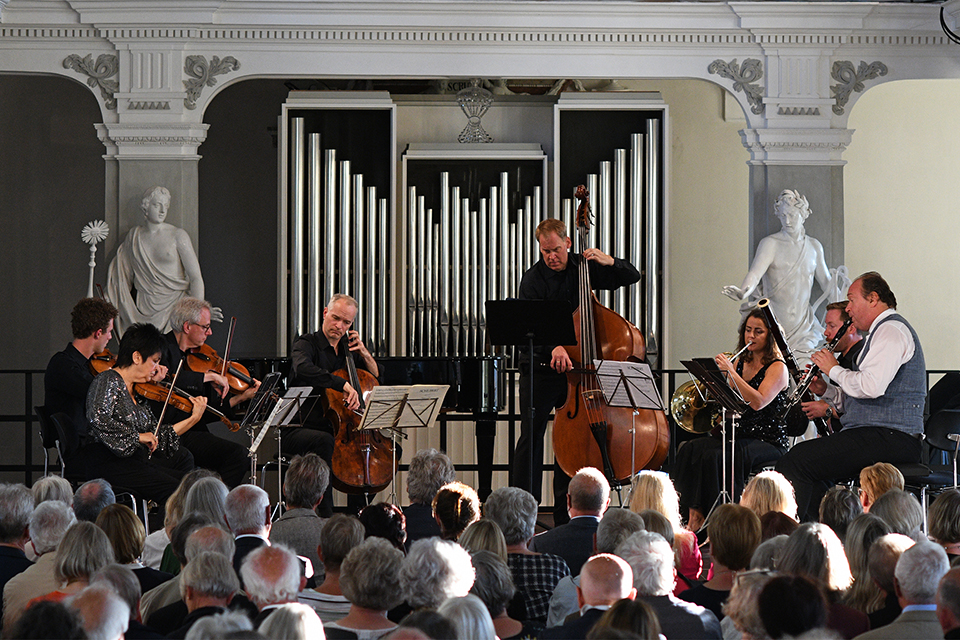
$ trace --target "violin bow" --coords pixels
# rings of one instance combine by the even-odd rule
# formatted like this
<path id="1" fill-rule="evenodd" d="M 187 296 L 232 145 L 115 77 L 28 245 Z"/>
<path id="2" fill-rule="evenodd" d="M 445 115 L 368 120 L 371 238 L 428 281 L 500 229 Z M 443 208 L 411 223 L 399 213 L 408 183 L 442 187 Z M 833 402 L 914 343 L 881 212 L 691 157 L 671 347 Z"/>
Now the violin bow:
<path id="1" fill-rule="evenodd" d="M 230 322 L 226 343 L 222 360 L 222 366 L 220 374 L 226 377 L 226 370 L 228 366 L 230 350 L 231 350 L 235 327 L 237 320 L 235 316 L 232 316 Z"/>
<path id="2" fill-rule="evenodd" d="M 176 386 L 176 381 L 177 379 L 183 364 L 183 359 L 181 359 L 168 392 L 164 405 L 157 423 L 153 431 L 153 435 L 157 436 L 161 424 L 173 393 Z M 152 456 L 152 451 L 148 457 Z"/>

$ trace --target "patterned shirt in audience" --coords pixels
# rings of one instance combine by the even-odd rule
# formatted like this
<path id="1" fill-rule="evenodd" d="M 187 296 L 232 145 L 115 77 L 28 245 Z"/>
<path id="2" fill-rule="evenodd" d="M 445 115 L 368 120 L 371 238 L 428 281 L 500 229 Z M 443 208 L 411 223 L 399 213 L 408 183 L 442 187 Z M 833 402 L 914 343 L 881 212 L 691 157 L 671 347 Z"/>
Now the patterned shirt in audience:
<path id="1" fill-rule="evenodd" d="M 518 593 L 522 595 L 526 608 L 526 619 L 537 622 L 542 625 L 546 623 L 551 595 L 561 579 L 570 574 L 569 566 L 561 557 L 550 554 L 533 555 L 510 553 L 508 557 L 508 562 Z"/>
<path id="2" fill-rule="evenodd" d="M 331 595 L 320 593 L 313 589 L 306 589 L 298 593 L 298 599 L 299 603 L 307 605 L 314 609 L 320 619 L 323 623 L 334 622 L 343 618 L 350 612 L 350 602 L 343 596 Z"/>

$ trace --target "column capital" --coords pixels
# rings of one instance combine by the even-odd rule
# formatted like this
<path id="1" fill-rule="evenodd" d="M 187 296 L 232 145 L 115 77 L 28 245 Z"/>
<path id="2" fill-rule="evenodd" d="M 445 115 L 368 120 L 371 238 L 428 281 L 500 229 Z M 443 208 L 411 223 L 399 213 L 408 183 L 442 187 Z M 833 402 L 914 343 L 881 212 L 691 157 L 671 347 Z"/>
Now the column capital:
<path id="1" fill-rule="evenodd" d="M 840 158 L 852 139 L 853 130 L 847 129 L 819 128 L 815 129 L 795 128 L 745 129 L 740 131 L 743 144 L 750 152 L 752 158 L 748 161 L 748 165 L 827 165 L 842 166 L 846 162 Z"/>
<path id="2" fill-rule="evenodd" d="M 187 160 L 199 160 L 198 148 L 205 140 L 209 125 L 201 123 L 155 122 L 134 124 L 120 123 L 109 123 L 96 125 L 98 136 L 105 146 L 107 151 L 105 157 L 111 159 L 162 160 L 176 159 Z"/>

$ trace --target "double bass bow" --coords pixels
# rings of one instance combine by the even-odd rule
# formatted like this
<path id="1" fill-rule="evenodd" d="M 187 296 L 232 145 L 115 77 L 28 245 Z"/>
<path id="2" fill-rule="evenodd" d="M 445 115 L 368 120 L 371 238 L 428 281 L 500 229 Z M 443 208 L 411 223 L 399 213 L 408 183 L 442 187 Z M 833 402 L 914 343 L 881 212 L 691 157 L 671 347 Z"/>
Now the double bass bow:
<path id="1" fill-rule="evenodd" d="M 583 258 L 579 266 L 579 306 L 573 316 L 578 345 L 566 348 L 575 368 L 567 373 L 568 390 L 566 403 L 555 413 L 553 439 L 555 456 L 562 470 L 572 477 L 579 469 L 589 466 L 602 470 L 612 486 L 620 486 L 638 470 L 659 468 L 666 457 L 669 445 L 669 431 L 665 413 L 659 410 L 645 409 L 636 412 L 631 408 L 609 406 L 605 399 L 593 364 L 595 360 L 643 361 L 645 354 L 645 341 L 638 328 L 610 309 L 600 304 L 591 287 L 588 259 Z M 581 184 L 576 191 L 576 197 L 580 202 L 577 212 L 577 228 L 581 253 L 586 249 L 591 214 L 587 189 Z"/>
<path id="2" fill-rule="evenodd" d="M 394 463 L 393 442 L 381 434 L 379 430 L 359 429 L 365 409 L 365 397 L 378 383 L 376 377 L 366 370 L 358 370 L 349 346 L 349 330 L 341 339 L 337 348 L 346 355 L 346 368 L 338 370 L 332 374 L 346 380 L 358 394 L 360 405 L 355 411 L 347 407 L 344 393 L 333 389 L 327 389 L 325 395 L 325 414 L 334 427 L 335 440 L 331 466 L 331 481 L 334 487 L 345 493 L 364 494 L 374 494 L 386 488 L 394 478 L 396 467 Z"/>

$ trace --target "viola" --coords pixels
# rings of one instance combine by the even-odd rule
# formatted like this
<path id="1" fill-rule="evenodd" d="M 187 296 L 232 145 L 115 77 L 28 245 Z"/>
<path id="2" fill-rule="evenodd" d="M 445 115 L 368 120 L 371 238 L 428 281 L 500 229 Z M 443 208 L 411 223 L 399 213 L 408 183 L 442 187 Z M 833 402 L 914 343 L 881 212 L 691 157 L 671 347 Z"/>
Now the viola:
<path id="1" fill-rule="evenodd" d="M 669 447 L 669 430 L 664 411 L 646 409 L 637 411 L 635 416 L 632 408 L 610 406 L 606 402 L 593 364 L 594 360 L 642 361 L 645 356 L 645 341 L 638 328 L 610 309 L 601 305 L 592 291 L 588 261 L 585 257 L 580 263 L 579 284 L 579 306 L 573 315 L 578 346 L 566 348 L 575 368 L 567 374 L 568 390 L 566 403 L 555 413 L 553 439 L 555 455 L 561 469 L 571 477 L 582 467 L 594 467 L 602 470 L 612 486 L 619 486 L 640 469 L 656 469 L 663 463 Z M 586 247 L 591 212 L 586 188 L 581 184 L 575 192 L 578 200 L 577 223 L 581 253 Z"/>
<path id="2" fill-rule="evenodd" d="M 230 394 L 240 394 L 247 390 L 254 382 L 248 370 L 241 364 L 230 361 L 224 361 L 213 348 L 205 343 L 199 347 L 187 353 L 187 365 L 193 372 L 204 373 L 211 371 L 224 375 L 228 382 Z"/>

